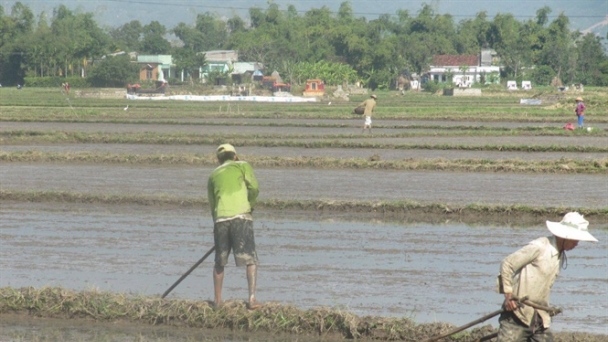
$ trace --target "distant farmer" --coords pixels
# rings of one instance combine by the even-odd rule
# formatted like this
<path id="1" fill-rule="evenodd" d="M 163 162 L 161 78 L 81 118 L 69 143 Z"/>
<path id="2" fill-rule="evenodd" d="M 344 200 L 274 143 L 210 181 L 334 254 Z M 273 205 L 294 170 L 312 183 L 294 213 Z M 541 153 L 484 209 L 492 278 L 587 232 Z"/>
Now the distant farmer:
<path id="1" fill-rule="evenodd" d="M 548 307 L 550 290 L 562 266 L 567 264 L 566 252 L 575 248 L 579 241 L 598 241 L 587 230 L 589 222 L 576 212 L 570 212 L 565 215 L 561 222 L 545 221 L 552 236 L 538 238 L 519 250 L 506 257 L 501 264 L 498 280 L 499 292 L 504 294 L 504 310 L 499 319 L 500 326 L 498 338 L 498 342 L 553 342 L 553 334 L 548 330 L 551 322 L 550 314 L 542 310 L 538 310 L 526 305 L 519 307 L 514 297 L 521 298 L 528 295 L 528 300 L 535 304 Z"/>
<path id="2" fill-rule="evenodd" d="M 66 83 L 62 83 L 63 88 L 67 96 L 69 96 L 70 88 L 70 86 L 68 82 L 64 82 Z"/>
<path id="3" fill-rule="evenodd" d="M 372 122 L 371 118 L 372 114 L 374 111 L 376 106 L 376 102 L 377 96 L 375 95 L 371 95 L 370 98 L 364 101 L 360 104 L 359 103 L 358 107 L 364 107 L 364 112 L 365 120 L 363 128 L 362 133 L 364 133 L 366 128 L 369 129 L 369 133 L 372 134 L 371 127 Z"/>
<path id="4" fill-rule="evenodd" d="M 222 290 L 224 275 L 224 268 L 227 263 L 231 249 L 237 266 L 246 266 L 246 272 L 249 294 L 247 306 L 250 309 L 256 309 L 260 307 L 255 297 L 258 257 L 256 251 L 254 237 L 252 211 L 259 192 L 258 184 L 251 166 L 247 162 L 239 161 L 234 147 L 229 144 L 221 144 L 215 152 L 220 166 L 213 171 L 208 180 L 208 198 L 214 222 L 215 262 L 213 273 L 215 302 L 215 306 L 220 306 L 222 302 Z"/>
<path id="5" fill-rule="evenodd" d="M 574 100 L 576 101 L 576 105 L 575 112 L 578 118 L 578 128 L 583 128 L 584 116 L 586 107 L 581 97 L 578 97 Z"/>

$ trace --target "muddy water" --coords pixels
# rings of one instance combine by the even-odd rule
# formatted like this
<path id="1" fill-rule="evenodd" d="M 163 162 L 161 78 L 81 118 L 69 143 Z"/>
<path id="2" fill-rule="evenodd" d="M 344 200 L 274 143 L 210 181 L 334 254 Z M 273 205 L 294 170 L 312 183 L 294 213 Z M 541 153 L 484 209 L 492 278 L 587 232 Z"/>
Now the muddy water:
<path id="1" fill-rule="evenodd" d="M 418 223 L 398 223 L 349 215 L 306 216 L 299 213 L 260 212 L 255 216 L 256 239 L 260 260 L 258 299 L 293 305 L 303 309 L 321 306 L 341 308 L 362 315 L 409 317 L 420 323 L 440 321 L 461 325 L 497 309 L 501 303 L 501 295 L 494 292 L 494 283 L 500 259 L 536 237 L 547 235 L 546 227 L 472 226 L 450 221 L 440 224 Z M 152 296 L 161 294 L 212 246 L 211 220 L 202 210 L 118 206 L 3 203 L 1 214 L 0 267 L 0 286 L 59 286 L 79 290 L 93 287 L 104 291 L 123 292 Z M 552 305 L 562 307 L 565 313 L 554 318 L 553 330 L 583 331 L 607 334 L 608 289 L 606 275 L 608 271 L 608 223 L 592 223 L 592 229 L 600 243 L 583 243 L 568 254 L 568 267 L 560 275 L 552 291 Z M 205 262 L 171 293 L 171 297 L 204 300 L 212 299 L 211 262 Z M 241 300 L 247 296 L 244 269 L 227 266 L 224 294 L 226 298 Z"/>
<path id="2" fill-rule="evenodd" d="M 369 158 L 376 155 L 382 160 L 400 160 L 408 158 L 425 159 L 432 159 L 439 158 L 452 160 L 459 159 L 476 159 L 499 160 L 511 159 L 522 160 L 558 160 L 563 158 L 578 160 L 588 160 L 606 158 L 606 153 L 530 152 L 486 151 L 440 150 L 369 149 L 315 148 L 237 146 L 240 155 L 246 160 L 248 156 L 277 156 L 297 158 L 302 157 L 360 158 Z M 35 151 L 54 153 L 95 153 L 144 155 L 165 154 L 211 154 L 217 146 L 169 145 L 117 144 L 70 144 L 64 145 L 54 144 L 52 145 L 4 145 L 0 147 L 0 151 L 12 152 Z"/>
<path id="3" fill-rule="evenodd" d="M 260 199 L 301 200 L 388 201 L 404 200 L 461 205 L 474 203 L 507 205 L 520 204 L 532 206 L 602 208 L 608 207 L 608 183 L 605 175 L 521 174 L 482 173 L 466 172 L 426 172 L 362 170 L 268 169 L 256 168 L 255 172 L 260 184 Z M 7 163 L 0 168 L 0 182 L 3 190 L 24 191 L 67 191 L 92 194 L 131 195 L 144 194 L 151 195 L 166 194 L 188 198 L 205 196 L 207 176 L 212 172 L 212 167 L 102 165 L 84 165 Z"/>

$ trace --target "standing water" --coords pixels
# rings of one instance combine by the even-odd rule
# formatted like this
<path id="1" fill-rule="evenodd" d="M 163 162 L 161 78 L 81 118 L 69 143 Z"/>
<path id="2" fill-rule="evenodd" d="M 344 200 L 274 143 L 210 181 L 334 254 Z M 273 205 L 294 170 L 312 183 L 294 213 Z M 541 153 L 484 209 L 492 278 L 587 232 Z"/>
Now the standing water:
<path id="1" fill-rule="evenodd" d="M 338 308 L 360 315 L 407 317 L 418 323 L 443 322 L 462 325 L 498 309 L 502 302 L 502 295 L 495 293 L 495 280 L 501 259 L 535 238 L 550 234 L 543 225 L 528 227 L 469 225 L 456 222 L 430 223 L 395 222 L 341 213 L 314 215 L 290 212 L 276 213 L 259 211 L 255 219 L 256 241 L 260 261 L 257 299 L 291 305 L 304 309 L 322 306 Z M 130 293 L 158 297 L 213 245 L 211 218 L 196 209 L 71 204 L 64 206 L 53 204 L 15 203 L 4 205 L 1 213 L 0 270 L 0 287 L 57 286 L 77 290 L 96 288 L 103 291 Z M 551 305 L 563 308 L 564 313 L 553 318 L 552 330 L 557 331 L 582 331 L 607 334 L 608 290 L 606 286 L 608 227 L 591 222 L 590 229 L 600 241 L 596 243 L 582 243 L 568 254 L 568 268 L 561 271 L 552 291 Z M 213 297 L 212 262 L 210 257 L 171 293 L 168 297 L 207 301 Z M 245 270 L 231 265 L 225 269 L 224 299 L 245 299 L 247 295 Z M 23 328 L 18 324 L 4 324 L 3 331 Z M 497 327 L 497 318 L 487 322 Z"/>

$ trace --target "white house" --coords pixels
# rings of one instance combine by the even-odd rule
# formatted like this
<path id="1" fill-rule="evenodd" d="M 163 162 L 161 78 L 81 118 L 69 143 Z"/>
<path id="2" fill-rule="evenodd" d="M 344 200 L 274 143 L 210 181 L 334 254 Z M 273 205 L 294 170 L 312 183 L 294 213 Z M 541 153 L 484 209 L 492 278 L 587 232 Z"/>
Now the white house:
<path id="1" fill-rule="evenodd" d="M 500 67 L 492 64 L 495 63 L 495 55 L 489 50 L 485 50 L 479 55 L 434 55 L 432 63 L 426 77 L 427 81 L 447 82 L 451 82 L 459 87 L 469 87 L 474 83 L 481 82 L 483 77 L 485 83 L 499 83 L 500 79 Z"/>

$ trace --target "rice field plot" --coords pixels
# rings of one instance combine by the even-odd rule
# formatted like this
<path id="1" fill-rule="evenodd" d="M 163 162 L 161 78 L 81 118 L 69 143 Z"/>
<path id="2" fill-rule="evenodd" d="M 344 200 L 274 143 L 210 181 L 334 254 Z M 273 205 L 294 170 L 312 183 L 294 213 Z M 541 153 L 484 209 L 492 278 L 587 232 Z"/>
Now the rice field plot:
<path id="1" fill-rule="evenodd" d="M 34 258 L 22 258 L 0 265 L 18 276 L 20 282 L 38 287 L 49 281 L 77 290 L 83 289 L 80 279 L 92 279 L 94 284 L 108 284 L 110 291 L 131 291 L 129 284 L 154 287 L 147 295 L 155 293 L 188 266 L 184 252 L 200 255 L 200 243 L 191 239 L 202 207 L 206 211 L 206 179 L 216 165 L 214 150 L 219 143 L 233 142 L 242 158 L 252 163 L 260 183 L 259 222 L 260 242 L 266 244 L 268 278 L 263 285 L 268 296 L 304 309 L 322 294 L 332 296 L 314 304 L 333 304 L 335 310 L 317 317 L 332 317 L 333 322 L 347 322 L 336 331 L 340 337 L 353 338 L 353 322 L 387 328 L 370 337 L 380 339 L 403 338 L 410 321 L 393 326 L 357 319 L 351 314 L 418 317 L 421 321 L 436 318 L 461 324 L 466 305 L 478 316 L 494 304 L 486 297 L 483 308 L 461 294 L 454 285 L 467 279 L 439 267 L 435 260 L 472 263 L 466 243 L 474 241 L 479 254 L 506 252 L 527 241 L 529 233 L 542 234 L 544 219 L 558 220 L 566 211 L 577 210 L 588 218 L 602 241 L 608 231 L 607 139 L 608 115 L 601 92 L 588 94 L 592 132 L 561 130 L 562 123 L 574 121 L 569 94 L 550 106 L 522 107 L 517 100 L 526 94 L 503 93 L 474 99 L 452 98 L 422 94 L 400 96 L 389 92 L 379 93 L 379 107 L 374 119 L 374 135 L 360 134 L 361 118 L 349 113 L 362 97 L 343 103 L 325 101 L 311 104 L 191 103 L 114 99 L 66 98 L 58 91 L 25 89 L 0 95 L 0 202 L 13 230 L 2 238 L 28 248 Z M 603 340 L 605 301 L 573 299 L 558 342 L 567 340 L 573 331 L 579 339 Z M 392 301 L 395 291 L 404 291 L 404 263 L 416 277 L 425 277 L 425 270 L 443 280 L 418 299 L 416 312 L 408 311 L 406 304 Z M 581 272 L 559 289 L 565 298 L 578 280 L 583 284 L 603 282 L 595 276 L 605 270 L 605 259 L 594 255 L 603 245 L 573 257 Z M 317 270 L 335 270 L 326 263 L 344 256 L 345 249 L 369 238 L 374 245 L 350 256 L 360 258 L 362 269 L 338 268 L 336 279 Z M 356 274 L 374 279 L 373 267 L 388 267 L 382 280 L 393 292 L 374 287 L 342 291 L 344 283 L 357 283 Z M 495 260 L 469 272 L 477 278 L 476 289 L 490 293 L 486 276 L 493 278 L 498 255 Z M 185 287 L 180 294 L 204 309 L 205 290 L 198 283 Z M 166 231 L 162 212 L 189 222 Z M 316 283 L 300 298 L 288 290 L 296 284 L 306 284 L 312 278 Z M 229 319 L 262 320 L 268 317 L 238 312 Z M 429 234 L 428 246 L 416 249 L 414 236 Z M 384 253 L 395 260 L 390 264 L 365 257 Z M 422 337 L 447 327 L 439 323 L 414 336 Z M 154 229 L 144 226 L 137 213 L 143 207 Z M 314 262 L 291 269 L 304 252 Z M 411 243 L 411 254 L 386 245 Z M 438 304 L 433 310 L 421 310 L 426 299 Z M 600 338 L 580 334 L 591 325 Z M 600 295 L 592 293 L 577 287 L 576 296 Z M 300 310 L 281 323 L 299 321 Z M 462 301 L 458 307 L 450 307 L 450 295 Z M 594 311 L 591 323 L 580 312 L 589 312 Z M 58 289 L 53 294 L 81 295 Z M 443 241 L 441 236 L 459 236 L 452 241 Z M 288 226 L 285 237 L 274 234 Z M 18 252 L 2 247 L 8 257 Z M 177 254 L 165 259 L 162 250 Z M 143 281 L 131 281 L 135 271 Z M 29 262 L 37 258 L 48 267 Z M 48 239 L 36 239 L 36 234 L 47 234 Z M 327 220 L 312 224 L 310 217 Z M 241 291 L 235 283 L 227 291 Z M 182 311 L 179 300 L 170 304 Z M 166 268 L 160 275 L 154 265 Z M 184 240 L 162 245 L 173 238 Z M 150 319 L 165 319 L 162 313 Z M 71 252 L 61 257 L 61 249 Z M 309 219 L 294 219 L 302 214 Z"/>
<path id="2" fill-rule="evenodd" d="M 547 196 L 527 193 L 521 199 L 497 197 L 494 201 L 478 195 L 475 179 L 487 178 L 485 182 L 498 184 L 494 190 L 520 188 L 506 183 L 504 173 L 515 173 L 512 181 L 531 189 L 538 189 L 536 174 L 552 174 L 556 183 L 572 184 L 572 178 L 592 177 L 582 182 L 589 187 L 585 201 L 560 199 L 557 205 L 585 209 L 581 204 L 597 209 L 605 207 L 605 201 L 591 194 L 604 190 L 600 178 L 608 172 L 608 160 L 603 156 L 608 150 L 608 131 L 599 127 L 591 131 L 566 131 L 545 120 L 559 119 L 566 114 L 566 103 L 549 107 L 523 107 L 516 101 L 521 94 L 508 93 L 474 99 L 445 97 L 421 94 L 398 96 L 392 93 L 379 94 L 378 114 L 374 116 L 374 135 L 360 134 L 360 119 L 347 112 L 359 98 L 349 103 L 278 104 L 256 103 L 202 103 L 73 98 L 67 106 L 61 93 L 38 89 L 28 89 L 1 99 L 0 158 L 16 169 L 23 168 L 19 163 L 34 163 L 33 168 L 59 167 L 57 163 L 64 164 L 67 170 L 58 172 L 65 174 L 78 171 L 77 164 L 104 164 L 105 175 L 119 174 L 126 178 L 132 167 L 156 167 L 170 173 L 163 177 L 174 178 L 172 166 L 187 170 L 201 166 L 208 167 L 214 164 L 213 150 L 219 143 L 230 142 L 263 174 L 287 175 L 275 179 L 291 185 L 303 184 L 300 189 L 294 187 L 289 198 L 298 199 L 298 193 L 308 193 L 306 200 L 314 199 L 315 195 L 305 183 L 293 180 L 313 169 L 321 189 L 327 189 L 323 182 L 334 182 L 333 170 L 342 170 L 345 188 L 335 188 L 340 200 L 376 201 L 385 198 L 392 201 L 405 200 L 439 204 L 461 205 L 476 204 L 481 197 L 484 203 L 503 205 L 521 204 L 539 206 L 538 198 Z M 357 187 L 346 186 L 358 182 L 368 189 L 388 172 L 399 172 L 405 184 L 409 172 L 422 172 L 425 186 L 439 183 L 435 180 L 465 177 L 470 190 L 452 191 L 460 194 L 452 198 L 441 189 L 426 192 L 437 196 L 423 196 L 413 191 L 401 197 L 388 195 L 386 190 L 363 197 Z M 590 108 L 603 100 L 592 92 L 589 96 Z M 601 122 L 608 117 L 595 106 L 595 120 Z M 319 198 L 333 200 L 320 189 L 312 186 Z M 40 190 L 60 192 L 61 188 L 51 186 Z M 417 113 L 429 113 L 428 120 L 422 120 Z M 557 193 L 548 183 L 543 191 Z M 73 192 L 87 192 L 84 188 L 72 187 Z M 36 169 L 30 176 L 47 173 Z M 34 179 L 26 179 L 25 183 L 42 183 Z M 386 189 L 396 186 L 386 183 Z M 287 188 L 281 183 L 277 188 Z"/>

